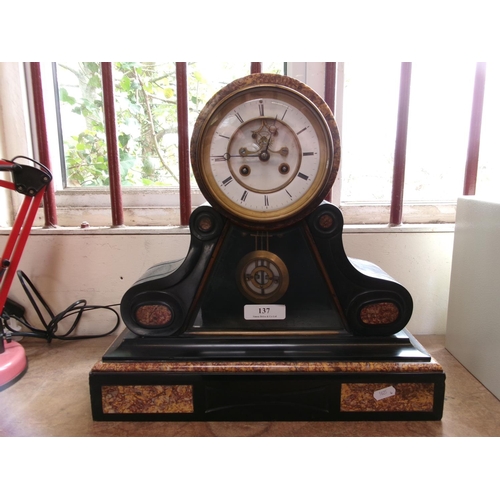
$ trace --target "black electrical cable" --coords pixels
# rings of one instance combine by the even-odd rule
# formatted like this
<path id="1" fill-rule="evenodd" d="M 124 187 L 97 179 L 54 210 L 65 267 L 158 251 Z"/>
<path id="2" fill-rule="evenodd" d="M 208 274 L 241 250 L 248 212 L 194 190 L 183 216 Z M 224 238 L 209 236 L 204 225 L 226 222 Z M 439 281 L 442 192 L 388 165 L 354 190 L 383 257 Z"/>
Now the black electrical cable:
<path id="1" fill-rule="evenodd" d="M 118 312 L 112 308 L 120 305 L 116 304 L 103 306 L 93 305 L 88 305 L 86 300 L 78 300 L 58 314 L 54 314 L 40 293 L 23 271 L 17 271 L 17 275 L 24 290 L 38 317 L 44 328 L 35 328 L 23 317 L 12 316 L 17 322 L 30 330 L 29 332 L 22 332 L 15 330 L 8 325 L 7 321 L 11 317 L 4 311 L 2 318 L 2 324 L 3 328 L 11 332 L 13 336 L 22 337 L 30 337 L 43 338 L 50 342 L 54 339 L 65 340 L 77 340 L 97 338 L 106 336 L 111 334 L 119 327 L 120 321 L 120 317 Z M 83 314 L 90 311 L 99 310 L 110 310 L 116 317 L 116 324 L 111 330 L 103 334 L 91 335 L 81 335 L 70 337 L 79 324 Z M 60 322 L 64 319 L 74 315 L 76 316 L 73 322 L 64 334 L 57 334 Z M 50 317 L 50 321 L 47 321 L 41 311 L 33 294 L 38 300 L 45 310 L 46 314 Z"/>
<path id="2" fill-rule="evenodd" d="M 39 166 L 42 171 L 52 177 L 50 170 L 44 165 L 41 163 L 33 159 L 26 156 L 21 155 L 17 155 L 19 156 L 15 156 L 12 160 L 9 161 L 14 164 L 15 164 L 17 159 L 21 158 L 32 162 Z"/>

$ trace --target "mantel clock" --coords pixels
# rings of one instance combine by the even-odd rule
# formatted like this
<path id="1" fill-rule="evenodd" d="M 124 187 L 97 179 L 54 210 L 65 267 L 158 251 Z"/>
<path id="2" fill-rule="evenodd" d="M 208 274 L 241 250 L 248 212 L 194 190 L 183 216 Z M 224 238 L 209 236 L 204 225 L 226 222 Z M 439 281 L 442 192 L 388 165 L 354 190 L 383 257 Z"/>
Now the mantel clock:
<path id="1" fill-rule="evenodd" d="M 126 327 L 90 373 L 91 401 L 95 420 L 302 420 L 441 419 L 444 395 L 444 373 L 405 328 L 412 313 L 412 299 L 408 291 L 373 263 L 347 257 L 342 244 L 343 219 L 340 209 L 324 200 L 333 185 L 340 163 L 340 138 L 332 111 L 311 88 L 287 76 L 256 74 L 234 81 L 213 96 L 199 115 L 191 139 L 191 159 L 194 175 L 207 203 L 196 208 L 189 219 L 190 243 L 186 258 L 156 264 L 125 292 L 121 302 L 121 315 Z"/>
<path id="2" fill-rule="evenodd" d="M 191 140 L 191 159 L 194 175 L 208 203 L 196 209 L 190 219 L 191 247 L 185 260 L 160 264 L 149 270 L 123 297 L 121 312 L 127 327 L 138 336 L 171 338 L 170 343 L 194 346 L 201 337 L 205 346 L 211 336 L 217 337 L 218 352 L 224 357 L 224 341 L 235 338 L 263 347 L 273 339 L 292 339 L 304 345 L 340 334 L 371 336 L 393 335 L 403 329 L 411 314 L 412 302 L 408 292 L 374 265 L 346 258 L 342 244 L 342 216 L 338 208 L 324 201 L 334 182 L 340 164 L 340 140 L 335 120 L 329 107 L 310 87 L 292 78 L 271 74 L 254 74 L 235 81 L 222 89 L 209 101 L 198 117 Z"/>

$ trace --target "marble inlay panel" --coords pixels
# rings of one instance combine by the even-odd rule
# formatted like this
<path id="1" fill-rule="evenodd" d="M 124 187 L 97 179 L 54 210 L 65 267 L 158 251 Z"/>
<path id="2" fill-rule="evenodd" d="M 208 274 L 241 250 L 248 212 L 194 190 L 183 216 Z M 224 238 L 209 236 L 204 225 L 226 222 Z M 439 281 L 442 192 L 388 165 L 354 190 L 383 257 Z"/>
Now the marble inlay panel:
<path id="1" fill-rule="evenodd" d="M 377 383 L 347 383 L 341 385 L 341 399 L 340 410 L 346 412 L 373 412 L 402 411 L 406 412 L 425 411 L 432 411 L 434 398 L 434 383 L 401 383 L 397 384 Z M 396 390 L 394 395 L 378 400 L 375 397 L 375 392 L 383 390 L 388 388 L 388 386 L 392 387 Z"/>
<path id="2" fill-rule="evenodd" d="M 433 360 L 429 362 L 289 362 L 285 361 L 267 362 L 260 361 L 222 362 L 213 361 L 187 362 L 129 362 L 125 363 L 115 362 L 97 362 L 91 371 L 95 372 L 206 372 L 210 373 L 225 372 L 302 372 L 345 373 L 365 373 L 369 372 L 380 373 L 422 373 L 427 372 L 440 373 L 444 370 L 438 363 Z"/>
<path id="3" fill-rule="evenodd" d="M 133 385 L 119 386 L 103 386 L 101 389 L 103 413 L 108 414 L 122 414 L 126 413 L 130 414 L 163 413 L 193 413 L 194 409 L 193 402 L 193 389 L 191 385 Z"/>

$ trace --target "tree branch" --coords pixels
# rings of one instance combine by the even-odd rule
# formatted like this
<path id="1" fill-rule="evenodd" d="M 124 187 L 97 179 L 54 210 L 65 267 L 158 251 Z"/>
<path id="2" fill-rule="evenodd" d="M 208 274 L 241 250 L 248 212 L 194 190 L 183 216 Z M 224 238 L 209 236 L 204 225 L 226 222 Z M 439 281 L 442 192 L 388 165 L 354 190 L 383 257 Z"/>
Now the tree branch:
<path id="1" fill-rule="evenodd" d="M 177 183 L 180 183 L 178 178 L 167 165 L 162 156 L 160 150 L 157 140 L 152 113 L 149 103 L 148 96 L 143 84 L 142 80 L 134 67 L 134 73 L 139 82 L 142 91 L 144 95 L 145 105 L 146 109 L 149 119 L 149 126 L 151 133 L 155 150 L 162 165 L 167 170 Z"/>

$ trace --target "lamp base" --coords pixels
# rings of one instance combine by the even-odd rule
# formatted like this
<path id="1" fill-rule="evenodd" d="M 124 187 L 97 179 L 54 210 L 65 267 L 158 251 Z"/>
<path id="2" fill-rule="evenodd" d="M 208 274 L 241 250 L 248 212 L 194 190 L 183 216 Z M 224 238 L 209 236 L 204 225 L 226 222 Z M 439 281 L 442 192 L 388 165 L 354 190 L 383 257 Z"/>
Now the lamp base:
<path id="1" fill-rule="evenodd" d="M 12 341 L 8 343 L 1 339 L 0 342 L 3 342 L 4 352 L 0 353 L 0 391 L 7 388 L 21 378 L 27 370 L 27 360 L 24 348 L 19 343 Z"/>

